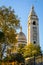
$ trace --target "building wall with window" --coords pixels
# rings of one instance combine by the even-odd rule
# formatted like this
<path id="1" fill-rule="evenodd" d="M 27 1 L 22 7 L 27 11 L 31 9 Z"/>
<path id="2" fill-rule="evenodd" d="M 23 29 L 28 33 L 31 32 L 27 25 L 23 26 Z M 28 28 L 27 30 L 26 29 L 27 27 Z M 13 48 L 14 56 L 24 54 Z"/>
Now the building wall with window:
<path id="1" fill-rule="evenodd" d="M 39 44 L 39 24 L 38 15 L 37 17 L 35 10 L 34 12 L 34 7 L 33 5 L 28 18 L 28 23 L 27 36 L 27 44 L 32 43 L 40 45 Z"/>

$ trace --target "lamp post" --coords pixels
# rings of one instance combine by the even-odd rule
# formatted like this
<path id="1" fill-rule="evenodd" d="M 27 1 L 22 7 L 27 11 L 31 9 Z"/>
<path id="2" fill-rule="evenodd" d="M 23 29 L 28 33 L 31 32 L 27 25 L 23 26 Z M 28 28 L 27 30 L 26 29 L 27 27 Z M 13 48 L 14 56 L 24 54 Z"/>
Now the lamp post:
<path id="1" fill-rule="evenodd" d="M 35 53 L 34 55 L 34 65 L 35 65 Z"/>
<path id="2" fill-rule="evenodd" d="M 34 56 L 34 65 L 35 65 L 35 55 L 37 51 L 35 50 L 33 51 L 32 52 Z"/>
<path id="3" fill-rule="evenodd" d="M 42 51 L 41 53 L 41 65 L 42 65 Z"/>

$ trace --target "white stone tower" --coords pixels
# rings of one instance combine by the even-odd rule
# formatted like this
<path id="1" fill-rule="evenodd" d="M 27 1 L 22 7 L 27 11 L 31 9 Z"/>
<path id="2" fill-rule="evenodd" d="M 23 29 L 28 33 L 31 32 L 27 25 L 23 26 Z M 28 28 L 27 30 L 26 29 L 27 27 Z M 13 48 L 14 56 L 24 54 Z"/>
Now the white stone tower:
<path id="1" fill-rule="evenodd" d="M 39 23 L 38 18 L 34 10 L 34 6 L 32 6 L 32 8 L 30 12 L 30 14 L 28 18 L 28 27 L 27 40 L 27 44 L 31 43 L 36 44 L 40 45 L 39 44 Z"/>

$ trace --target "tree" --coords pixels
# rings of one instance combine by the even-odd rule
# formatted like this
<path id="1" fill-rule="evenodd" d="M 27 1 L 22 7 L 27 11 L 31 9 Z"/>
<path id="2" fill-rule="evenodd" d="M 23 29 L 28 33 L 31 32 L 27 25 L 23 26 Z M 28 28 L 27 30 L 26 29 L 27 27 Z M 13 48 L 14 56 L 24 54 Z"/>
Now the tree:
<path id="1" fill-rule="evenodd" d="M 16 37 L 15 39 L 16 35 L 16 29 L 20 26 L 20 22 L 16 15 L 15 16 L 14 10 L 11 9 L 11 7 L 7 8 L 3 6 L 4 7 L 0 7 L 0 27 L 1 29 L 4 33 L 7 39 L 8 44 L 9 43 L 13 43 L 16 42 Z"/>
<path id="2" fill-rule="evenodd" d="M 2 43 L 6 42 L 5 41 L 5 36 L 3 32 L 1 30 L 0 33 L 0 57 L 2 58 L 5 47 L 5 44 L 3 48 L 3 45 Z"/>
<path id="3" fill-rule="evenodd" d="M 4 6 L 0 7 L 0 29 L 4 33 L 4 37 L 6 38 L 4 39 L 5 41 L 4 42 L 3 41 L 1 41 L 1 39 L 3 39 L 2 33 L 0 37 L 0 44 L 2 46 L 3 42 L 5 46 L 4 47 L 6 47 L 6 45 L 11 45 L 11 44 L 14 44 L 15 45 L 15 43 L 17 43 L 16 35 L 17 36 L 17 30 L 20 27 L 20 21 L 19 18 L 15 14 L 14 10 L 11 7 L 8 8 Z M 3 51 L 5 50 L 5 48 L 4 49 Z M 5 44 L 6 44 L 6 45 Z M 1 47 L 0 47 L 1 48 Z"/>
<path id="4" fill-rule="evenodd" d="M 23 55 L 24 49 L 25 44 L 24 46 L 21 42 L 21 45 L 20 43 L 17 49 L 17 52 Z"/>
<path id="5" fill-rule="evenodd" d="M 27 46 L 25 46 L 24 51 L 24 57 L 31 57 L 35 55 L 36 56 L 40 54 L 41 52 L 40 46 L 38 45 L 30 44 Z"/>
<path id="6" fill-rule="evenodd" d="M 4 58 L 3 60 L 6 61 L 12 62 L 13 61 L 18 63 L 15 65 L 19 65 L 19 63 L 25 63 L 25 60 L 22 54 L 18 53 L 13 53 L 15 54 L 11 54 L 10 56 Z"/>

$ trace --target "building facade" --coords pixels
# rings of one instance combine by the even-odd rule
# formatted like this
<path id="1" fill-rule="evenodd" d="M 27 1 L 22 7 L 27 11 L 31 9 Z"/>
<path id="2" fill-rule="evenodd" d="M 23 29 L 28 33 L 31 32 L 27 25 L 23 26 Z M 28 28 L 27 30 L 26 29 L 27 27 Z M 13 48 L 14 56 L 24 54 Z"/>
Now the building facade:
<path id="1" fill-rule="evenodd" d="M 20 46 L 22 44 L 24 47 L 26 45 L 27 41 L 25 34 L 22 32 L 22 27 L 20 27 L 20 31 L 17 36 L 17 42 L 18 40 L 17 45 L 18 46 Z"/>

